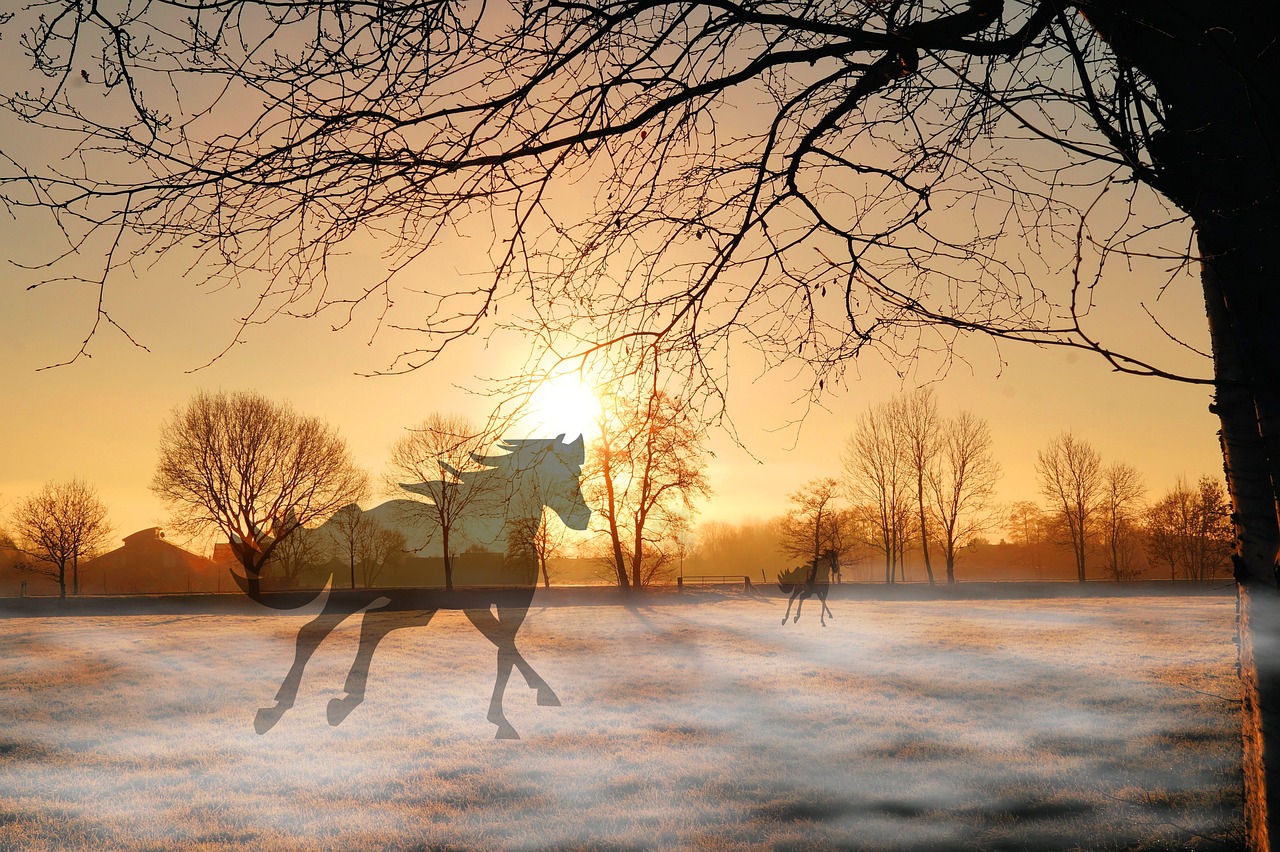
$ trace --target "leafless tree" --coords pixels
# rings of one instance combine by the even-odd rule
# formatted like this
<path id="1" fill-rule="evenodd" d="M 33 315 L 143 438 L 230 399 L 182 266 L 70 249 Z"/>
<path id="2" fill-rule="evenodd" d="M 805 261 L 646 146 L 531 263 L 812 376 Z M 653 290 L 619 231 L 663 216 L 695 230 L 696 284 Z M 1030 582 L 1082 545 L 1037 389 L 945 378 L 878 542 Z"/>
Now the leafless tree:
<path id="1" fill-rule="evenodd" d="M 3 521 L 3 503 L 0 503 L 0 547 L 6 547 L 11 548 L 15 546 L 14 541 L 7 527 Z"/>
<path id="2" fill-rule="evenodd" d="M 857 553 L 864 546 L 865 534 L 860 528 L 856 513 L 849 508 L 838 506 L 844 487 L 838 479 L 827 477 L 813 480 L 789 496 L 792 506 L 779 521 L 778 547 L 787 557 L 816 560 L 824 553 L 832 554 L 836 561 L 831 567 L 832 582 L 840 582 L 841 565 Z"/>
<path id="3" fill-rule="evenodd" d="M 1044 542 L 1049 521 L 1044 512 L 1037 504 L 1031 501 L 1016 501 L 1010 508 L 1007 524 L 1013 543 L 1029 548 L 1034 568 L 1040 568 L 1040 557 L 1039 548 Z"/>
<path id="4" fill-rule="evenodd" d="M 832 514 L 826 537 L 828 543 L 827 550 L 834 555 L 836 561 L 832 566 L 832 582 L 839 584 L 843 582 L 843 570 L 846 565 L 859 561 L 867 556 L 867 531 L 862 522 L 863 515 L 852 507 L 838 509 Z"/>
<path id="5" fill-rule="evenodd" d="M 1146 542 L 1151 561 L 1168 564 L 1171 580 L 1176 580 L 1180 574 L 1184 579 L 1202 581 L 1217 577 L 1229 564 L 1231 541 L 1230 511 L 1222 486 L 1209 477 L 1202 477 L 1194 488 L 1180 476 L 1173 488 L 1147 509 L 1145 516 Z"/>
<path id="6" fill-rule="evenodd" d="M 837 511 L 841 486 L 838 480 L 831 478 L 819 478 L 809 482 L 801 489 L 790 494 L 788 498 L 792 505 L 779 524 L 779 543 L 781 551 L 788 557 L 816 560 L 824 549 L 829 548 L 833 517 Z"/>
<path id="7" fill-rule="evenodd" d="M 1099 506 L 1099 520 L 1107 562 L 1106 570 L 1115 581 L 1130 579 L 1136 574 L 1133 564 L 1139 544 L 1139 530 L 1146 488 L 1141 474 L 1132 466 L 1122 462 L 1115 462 L 1103 468 Z"/>
<path id="8" fill-rule="evenodd" d="M 173 412 L 160 431 L 159 460 L 151 487 L 174 514 L 174 526 L 193 535 L 212 527 L 228 538 L 252 596 L 260 592 L 262 571 L 279 545 L 300 528 L 328 517 L 338 508 L 360 498 L 368 488 L 368 476 L 354 464 L 342 438 L 320 419 L 301 415 L 287 404 L 277 403 L 253 392 L 201 392 Z"/>
<path id="9" fill-rule="evenodd" d="M 278 577 L 288 587 L 296 587 L 306 573 L 313 570 L 328 560 L 331 543 L 328 537 L 316 529 L 298 525 L 294 532 L 278 543 L 264 571 Z M 296 525 L 286 522 L 287 527 Z"/>
<path id="10" fill-rule="evenodd" d="M 909 475 L 913 481 L 913 491 L 916 508 L 920 547 L 929 584 L 933 585 L 935 581 L 929 550 L 929 540 L 932 526 L 931 517 L 926 506 L 930 496 L 925 485 L 932 468 L 936 467 L 943 440 L 942 429 L 936 398 L 932 388 L 924 387 L 895 398 L 890 406 L 898 429 L 901 434 L 901 447 Z M 948 561 L 948 582 L 954 582 L 954 551 L 952 547 Z"/>
<path id="11" fill-rule="evenodd" d="M 946 563 L 947 583 L 955 583 L 955 567 L 959 546 L 977 535 L 990 531 L 996 524 L 990 509 L 1000 468 L 993 454 L 989 423 L 966 410 L 940 424 L 938 446 L 935 457 L 927 460 L 926 475 L 934 524 Z"/>
<path id="12" fill-rule="evenodd" d="M 878 350 L 896 359 L 949 348 L 961 332 L 1094 350 L 1119 370 L 1213 384 L 1237 535 L 1241 606 L 1248 838 L 1259 849 L 1280 833 L 1280 810 L 1265 779 L 1280 721 L 1280 664 L 1254 654 L 1253 635 L 1280 635 L 1276 564 L 1280 541 L 1280 352 L 1273 263 L 1280 193 L 1273 143 L 1280 134 L 1276 7 L 1266 2 L 971 0 L 962 4 L 785 2 L 465 4 L 433 0 L 396 6 L 316 0 L 281 5 L 271 0 L 153 0 L 106 10 L 101 4 L 54 0 L 6 13 L 2 49 L 26 53 L 5 63 L 10 119 L 73 134 L 68 157 L 46 143 L 5 152 L 18 167 L 0 186 L 9 210 L 49 209 L 80 260 L 94 237 L 107 243 L 101 267 L 52 277 L 89 279 L 100 298 L 81 351 L 109 324 L 111 274 L 188 246 L 236 282 L 261 282 L 244 329 L 274 315 L 406 311 L 426 337 L 391 368 L 413 368 L 482 324 L 504 297 L 527 293 L 539 333 L 590 336 L 586 343 L 659 344 L 710 383 L 722 374 L 707 357 L 743 340 L 773 361 L 802 359 L 820 390 L 862 351 Z M 1091 323 L 1103 291 L 1123 302 L 1108 262 L 1198 263 L 1212 347 L 1212 379 L 1104 341 Z M 414 308 L 395 298 L 419 288 L 413 272 L 472 215 L 495 230 L 494 277 L 476 286 L 440 279 Z M 327 277 L 349 242 L 389 234 L 387 275 L 343 288 Z M 1076 250 L 1064 287 L 1045 285 L 1038 253 L 1061 242 Z M 600 181 L 592 197 L 556 190 L 587 175 Z M 1141 297 L 1121 308 L 1131 317 L 1155 302 Z M 755 105 L 750 125 L 735 119 L 743 102 Z"/>
<path id="13" fill-rule="evenodd" d="M 361 574 L 361 582 L 365 588 L 371 588 L 386 568 L 402 559 L 407 551 L 407 542 L 403 533 L 397 530 L 390 529 L 375 522 L 369 534 L 364 537 L 356 554 Z"/>
<path id="14" fill-rule="evenodd" d="M 906 543 L 912 534 L 911 515 L 911 481 L 903 446 L 903 437 L 898 428 L 893 403 L 882 403 L 866 409 L 857 419 L 854 431 L 847 440 L 842 458 L 845 485 L 851 499 L 868 517 L 873 547 L 884 555 L 886 583 L 894 582 L 902 566 Z"/>
<path id="15" fill-rule="evenodd" d="M 551 513 L 545 511 L 540 515 L 532 518 L 526 517 L 517 518 L 511 522 L 511 535 L 510 550 L 523 553 L 536 564 L 545 588 L 550 588 L 550 560 L 557 556 L 568 540 L 567 530 L 562 524 L 558 524 L 550 517 Z"/>
<path id="16" fill-rule="evenodd" d="M 600 437 L 592 444 L 583 473 L 583 488 L 604 526 L 613 572 L 620 588 L 641 588 L 673 551 L 672 537 L 688 527 L 696 498 L 708 496 L 704 423 L 689 401 L 660 389 L 653 372 L 640 371 L 626 378 L 626 387 L 616 386 L 604 397 L 599 425 Z"/>
<path id="17" fill-rule="evenodd" d="M 1052 506 L 1067 535 L 1067 541 L 1074 554 L 1079 582 L 1086 582 L 1086 555 L 1095 531 L 1103 481 L 1100 457 L 1092 446 L 1067 431 L 1051 440 L 1044 450 L 1040 451 L 1035 465 L 1042 493 Z"/>
<path id="18" fill-rule="evenodd" d="M 65 598 L 67 593 L 67 573 L 71 573 L 73 594 L 79 595 L 79 562 L 94 554 L 106 544 L 111 528 L 106 519 L 107 510 L 94 489 L 82 480 L 73 479 L 65 482 L 48 482 L 37 492 L 19 501 L 15 507 L 13 517 L 19 550 L 36 561 L 23 563 L 26 570 L 53 578 L 58 582 L 60 598 Z"/>
<path id="19" fill-rule="evenodd" d="M 420 485 L 430 502 L 418 500 L 404 505 L 413 515 L 406 520 L 423 521 L 440 534 L 443 551 L 446 589 L 453 590 L 453 560 L 464 544 L 457 538 L 469 513 L 474 513 L 489 497 L 473 487 L 459 487 L 459 473 L 480 469 L 476 458 L 488 449 L 496 437 L 487 431 L 477 429 L 464 417 L 433 413 L 399 439 L 391 448 L 386 477 L 388 490 L 403 496 L 407 493 L 401 486 L 409 484 Z"/>
<path id="20" fill-rule="evenodd" d="M 329 532 L 333 548 L 347 563 L 349 570 L 349 584 L 352 589 L 356 589 L 356 564 L 373 547 L 372 543 L 377 531 L 382 528 L 374 518 L 365 514 L 358 504 L 352 503 L 339 509 L 325 525 Z"/>

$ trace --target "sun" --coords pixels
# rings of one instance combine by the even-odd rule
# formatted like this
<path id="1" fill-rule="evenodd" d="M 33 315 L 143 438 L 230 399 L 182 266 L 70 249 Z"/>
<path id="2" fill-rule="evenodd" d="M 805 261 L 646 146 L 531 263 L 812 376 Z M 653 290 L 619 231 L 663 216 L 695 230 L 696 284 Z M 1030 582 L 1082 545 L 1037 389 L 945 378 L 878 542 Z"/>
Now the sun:
<path id="1" fill-rule="evenodd" d="M 530 437 L 553 437 L 563 433 L 569 440 L 581 435 L 589 439 L 598 433 L 601 404 L 593 389 L 578 373 L 557 376 L 543 381 L 533 393 L 530 402 L 529 413 L 525 419 Z"/>

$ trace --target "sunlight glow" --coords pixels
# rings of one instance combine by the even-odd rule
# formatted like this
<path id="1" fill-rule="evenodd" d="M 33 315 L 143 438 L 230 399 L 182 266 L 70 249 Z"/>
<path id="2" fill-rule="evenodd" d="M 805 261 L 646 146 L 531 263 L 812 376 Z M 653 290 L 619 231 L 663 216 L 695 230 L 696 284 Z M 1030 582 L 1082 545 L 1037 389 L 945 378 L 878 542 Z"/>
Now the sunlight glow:
<path id="1" fill-rule="evenodd" d="M 556 377 L 546 381 L 535 390 L 532 396 L 529 413 L 524 419 L 530 437 L 552 437 L 563 433 L 570 440 L 582 434 L 588 441 L 599 433 L 598 421 L 601 410 L 600 401 L 588 382 L 576 373 Z"/>

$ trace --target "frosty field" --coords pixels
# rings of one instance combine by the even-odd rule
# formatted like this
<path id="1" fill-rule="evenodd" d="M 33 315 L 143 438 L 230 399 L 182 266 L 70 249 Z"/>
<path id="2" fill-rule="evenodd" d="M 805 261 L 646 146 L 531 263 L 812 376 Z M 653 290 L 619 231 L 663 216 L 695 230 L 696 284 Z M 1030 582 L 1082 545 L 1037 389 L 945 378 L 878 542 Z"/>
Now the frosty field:
<path id="1" fill-rule="evenodd" d="M 357 622 L 344 624 L 320 649 L 306 673 L 297 704 L 265 735 L 253 732 L 254 711 L 272 703 L 305 616 L 121 616 L 0 619 L 0 847 L 27 849 L 775 848 L 932 849 L 1239 849 L 1239 733 L 1233 646 L 1234 600 L 1228 597 L 1152 597 L 993 601 L 830 601 L 835 618 L 823 629 L 809 604 L 799 624 L 780 625 L 785 600 L 705 595 L 702 603 L 533 607 L 518 640 L 526 658 L 559 694 L 563 707 L 540 707 L 517 673 L 506 690 L 506 715 L 524 739 L 498 742 L 485 715 L 494 677 L 495 651 L 459 612 L 439 613 L 428 627 L 392 632 L 373 660 L 366 700 L 337 728 L 326 722 L 326 704 L 339 695 L 356 647 Z"/>

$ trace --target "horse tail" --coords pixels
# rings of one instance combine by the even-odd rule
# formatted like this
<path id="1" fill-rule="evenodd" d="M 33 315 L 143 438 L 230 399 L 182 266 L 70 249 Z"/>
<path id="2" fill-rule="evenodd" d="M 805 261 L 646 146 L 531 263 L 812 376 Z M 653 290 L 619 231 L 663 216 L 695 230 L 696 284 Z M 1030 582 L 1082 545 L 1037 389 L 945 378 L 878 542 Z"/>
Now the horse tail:
<path id="1" fill-rule="evenodd" d="M 305 591 L 295 594 L 287 594 L 282 596 L 278 593 L 273 595 L 264 595 L 259 587 L 257 592 L 253 591 L 249 579 L 236 570 L 234 564 L 229 570 L 236 583 L 245 594 L 256 602 L 271 609 L 282 611 L 294 610 L 305 607 L 329 593 L 332 587 L 333 577 L 332 573 L 328 576 L 323 587 L 303 599 L 297 595 L 307 595 Z"/>
<path id="2" fill-rule="evenodd" d="M 790 568 L 777 572 L 777 579 L 778 586 L 781 591 L 788 594 L 795 590 L 798 586 L 802 585 L 804 580 L 803 568 Z"/>

